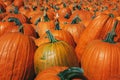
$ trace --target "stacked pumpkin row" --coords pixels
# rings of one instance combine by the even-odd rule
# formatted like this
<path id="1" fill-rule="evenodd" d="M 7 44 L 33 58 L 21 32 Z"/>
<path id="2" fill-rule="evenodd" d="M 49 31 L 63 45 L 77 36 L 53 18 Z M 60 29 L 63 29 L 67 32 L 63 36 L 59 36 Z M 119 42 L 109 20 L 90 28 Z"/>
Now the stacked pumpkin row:
<path id="1" fill-rule="evenodd" d="M 86 80 L 120 80 L 120 57 L 119 59 L 120 53 L 119 41 L 120 39 L 120 20 L 119 22 L 120 11 L 119 13 L 120 8 L 119 4 L 120 4 L 119 0 L 99 0 L 101 1 L 93 0 L 63 0 L 65 1 L 59 0 L 13 0 L 1 0 L 0 3 L 0 56 L 1 54 L 0 61 L 0 80 L 81 80 L 79 79 Z"/>

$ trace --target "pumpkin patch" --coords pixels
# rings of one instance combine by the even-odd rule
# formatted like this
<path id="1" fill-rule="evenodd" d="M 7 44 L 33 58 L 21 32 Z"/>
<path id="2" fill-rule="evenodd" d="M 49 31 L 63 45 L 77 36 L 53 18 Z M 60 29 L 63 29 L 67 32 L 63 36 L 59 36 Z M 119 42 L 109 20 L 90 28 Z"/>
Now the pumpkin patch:
<path id="1" fill-rule="evenodd" d="M 120 51 L 120 11 L 120 0 L 0 0 L 0 80 L 120 80 L 120 59 L 119 55 Z"/>

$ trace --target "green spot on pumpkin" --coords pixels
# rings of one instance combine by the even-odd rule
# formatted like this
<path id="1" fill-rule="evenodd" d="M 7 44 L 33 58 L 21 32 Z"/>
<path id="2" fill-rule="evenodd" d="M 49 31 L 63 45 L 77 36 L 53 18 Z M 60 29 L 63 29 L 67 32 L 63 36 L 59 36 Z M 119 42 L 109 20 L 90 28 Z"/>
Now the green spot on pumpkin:
<path id="1" fill-rule="evenodd" d="M 46 60 L 46 58 L 44 54 L 40 59 L 45 60 Z"/>

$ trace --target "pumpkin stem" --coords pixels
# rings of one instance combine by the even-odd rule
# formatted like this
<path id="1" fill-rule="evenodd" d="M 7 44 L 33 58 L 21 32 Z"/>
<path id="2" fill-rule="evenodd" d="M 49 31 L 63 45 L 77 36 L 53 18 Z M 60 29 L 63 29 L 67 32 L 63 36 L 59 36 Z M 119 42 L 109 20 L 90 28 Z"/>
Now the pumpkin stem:
<path id="1" fill-rule="evenodd" d="M 35 11 L 37 7 L 33 5 L 32 6 L 33 11 Z"/>
<path id="2" fill-rule="evenodd" d="M 2 9 L 0 7 L 0 14 L 3 13 Z"/>
<path id="3" fill-rule="evenodd" d="M 19 30 L 18 28 L 19 32 L 24 33 L 23 26 L 19 19 L 18 18 L 10 17 L 8 19 L 9 22 L 15 22 L 15 24 L 19 26 Z"/>
<path id="4" fill-rule="evenodd" d="M 47 30 L 46 33 L 47 34 L 49 39 L 51 43 L 57 42 L 57 41 L 54 37 L 50 31 L 51 30 Z"/>
<path id="5" fill-rule="evenodd" d="M 43 15 L 44 19 L 44 22 L 49 22 L 50 20 L 47 14 L 47 9 L 45 9 L 44 12 L 44 17 Z"/>
<path id="6" fill-rule="evenodd" d="M 114 38 L 116 35 L 115 30 L 117 26 L 118 22 L 118 20 L 116 20 L 111 31 L 107 34 L 107 36 L 105 40 L 103 40 L 104 42 L 115 43 Z"/>
<path id="7" fill-rule="evenodd" d="M 55 22 L 56 27 L 55 25 L 55 30 L 60 30 L 60 28 L 58 20 Z"/>
<path id="8" fill-rule="evenodd" d="M 14 6 L 14 14 L 18 14 L 19 12 L 19 10 L 17 6 Z"/>
<path id="9" fill-rule="evenodd" d="M 63 7 L 66 8 L 67 6 L 65 2 L 63 2 Z"/>
<path id="10" fill-rule="evenodd" d="M 66 15 L 63 17 L 69 19 L 70 16 L 67 12 Z"/>
<path id="11" fill-rule="evenodd" d="M 88 7 L 85 8 L 86 11 L 90 11 Z"/>
<path id="12" fill-rule="evenodd" d="M 23 27 L 24 29 L 23 25 L 21 25 L 18 30 L 20 31 L 18 32 L 24 33 L 24 31 Z"/>
<path id="13" fill-rule="evenodd" d="M 109 17 L 114 18 L 115 17 L 114 14 L 110 13 L 109 15 L 108 13 Z"/>
<path id="14" fill-rule="evenodd" d="M 58 75 L 61 79 L 59 80 L 71 80 L 75 78 L 78 78 L 83 80 L 87 80 L 85 76 L 83 74 L 83 69 L 82 69 L 78 67 L 72 67 L 70 68 L 65 70 L 59 73 Z"/>
<path id="15" fill-rule="evenodd" d="M 36 26 L 41 20 L 41 18 L 38 18 L 35 23 Z"/>
<path id="16" fill-rule="evenodd" d="M 77 24 L 82 20 L 78 17 L 80 16 L 76 16 L 72 21 L 71 24 Z"/>
<path id="17" fill-rule="evenodd" d="M 16 25 L 21 26 L 22 24 L 18 18 L 13 17 L 9 17 L 8 20 L 10 22 L 15 22 Z"/>

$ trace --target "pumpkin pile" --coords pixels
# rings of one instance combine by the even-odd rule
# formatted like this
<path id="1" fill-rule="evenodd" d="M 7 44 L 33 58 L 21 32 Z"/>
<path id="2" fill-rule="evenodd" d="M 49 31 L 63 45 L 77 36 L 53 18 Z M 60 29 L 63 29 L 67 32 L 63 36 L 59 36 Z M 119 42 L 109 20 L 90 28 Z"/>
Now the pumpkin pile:
<path id="1" fill-rule="evenodd" d="M 0 0 L 0 80 L 120 80 L 120 0 Z"/>

